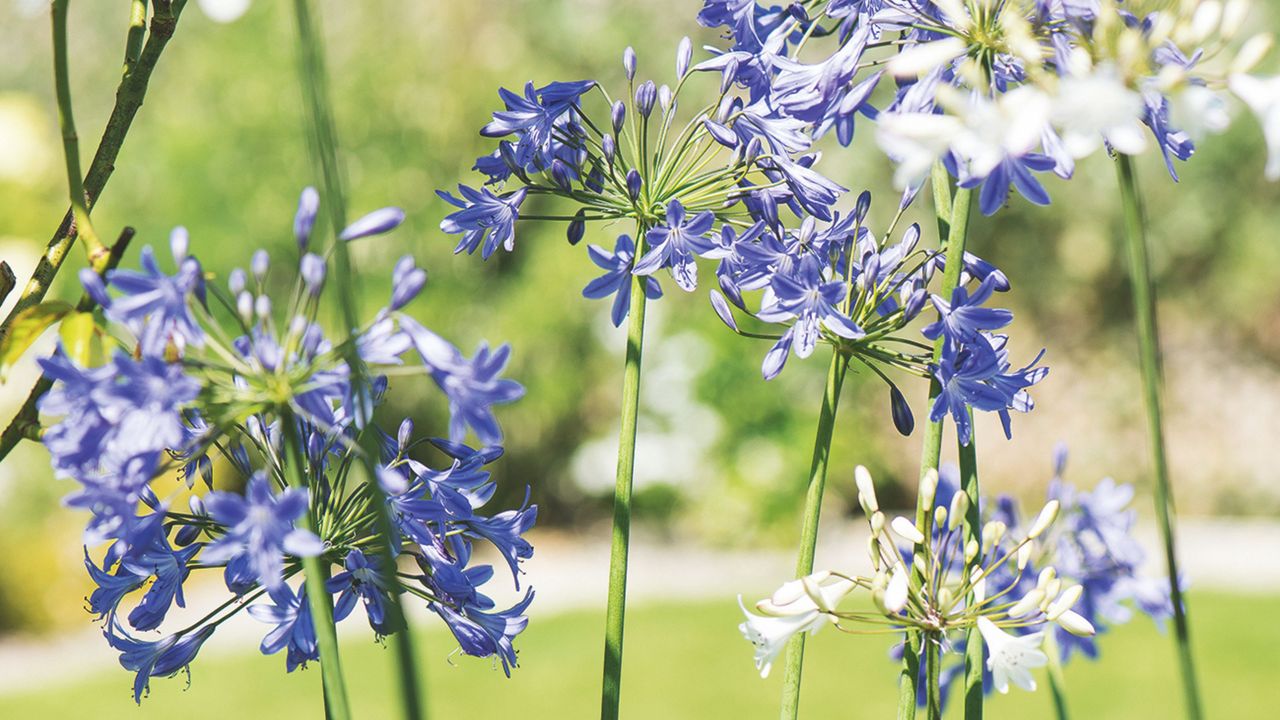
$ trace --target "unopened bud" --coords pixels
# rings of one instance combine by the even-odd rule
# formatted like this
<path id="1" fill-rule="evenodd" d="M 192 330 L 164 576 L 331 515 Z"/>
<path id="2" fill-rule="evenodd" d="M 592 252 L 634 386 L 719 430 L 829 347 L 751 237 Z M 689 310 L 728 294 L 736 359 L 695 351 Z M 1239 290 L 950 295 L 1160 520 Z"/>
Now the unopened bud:
<path id="1" fill-rule="evenodd" d="M 860 465 L 855 468 L 855 483 L 858 490 L 859 500 L 865 511 L 869 514 L 874 513 L 879 510 L 878 503 L 871 474 L 865 466 Z"/>
<path id="2" fill-rule="evenodd" d="M 1033 539 L 1037 537 L 1041 534 L 1053 523 L 1057 516 L 1060 508 L 1060 503 L 1056 500 L 1050 500 L 1044 507 L 1033 524 L 1027 535 L 1028 539 Z"/>
<path id="3" fill-rule="evenodd" d="M 1068 588 L 1054 601 L 1049 605 L 1046 614 L 1050 621 L 1056 621 L 1061 615 L 1070 610 L 1082 595 L 1083 589 L 1081 585 L 1077 584 Z"/>
<path id="4" fill-rule="evenodd" d="M 925 537 L 918 527 L 905 517 L 898 516 L 893 519 L 890 525 L 894 532 L 904 539 L 918 545 L 925 543 Z"/>
<path id="5" fill-rule="evenodd" d="M 1009 609 L 1008 614 L 1014 618 L 1021 618 L 1037 611 L 1041 603 L 1045 597 L 1044 591 L 1037 588 L 1028 592 Z"/>
<path id="6" fill-rule="evenodd" d="M 1057 617 L 1056 622 L 1064 629 L 1074 635 L 1082 637 L 1088 637 L 1096 634 L 1096 630 L 1092 624 L 1086 619 L 1073 611 L 1068 610 Z"/>

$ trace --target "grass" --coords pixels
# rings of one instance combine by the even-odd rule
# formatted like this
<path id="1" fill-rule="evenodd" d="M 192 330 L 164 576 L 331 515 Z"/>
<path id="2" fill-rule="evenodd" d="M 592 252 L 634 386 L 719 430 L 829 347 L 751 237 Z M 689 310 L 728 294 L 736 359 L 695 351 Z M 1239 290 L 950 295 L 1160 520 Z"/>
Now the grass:
<path id="1" fill-rule="evenodd" d="M 761 681 L 752 667 L 750 649 L 736 632 L 737 610 L 731 599 L 721 603 L 640 606 L 629 615 L 622 714 L 633 719 L 774 718 L 782 673 Z M 574 612 L 534 622 L 519 643 L 523 664 L 509 680 L 488 662 L 462 658 L 445 661 L 453 642 L 440 631 L 427 631 L 422 645 L 434 718 L 551 718 L 569 720 L 598 716 L 602 613 Z M 318 669 L 285 675 L 282 656 L 247 654 L 197 660 L 189 689 L 183 678 L 153 680 L 153 692 L 139 708 L 132 703 L 129 674 L 113 669 L 74 684 L 0 698 L 0 718 L 93 717 L 97 720 L 181 717 L 190 720 L 234 717 L 321 718 Z M 1242 720 L 1275 718 L 1274 671 L 1280 639 L 1280 597 L 1198 594 L 1191 597 L 1198 656 L 1209 716 Z M 1073 717 L 1092 720 L 1181 717 L 1170 639 L 1141 617 L 1105 637 L 1102 662 L 1073 661 L 1065 671 Z M 810 643 L 801 712 L 812 718 L 883 718 L 893 716 L 895 664 L 886 661 L 888 638 L 847 636 L 827 629 Z M 357 717 L 389 718 L 390 654 L 372 642 L 347 641 L 343 650 Z M 1036 693 L 1012 692 L 990 700 L 989 718 L 1051 718 L 1050 698 L 1046 686 Z"/>

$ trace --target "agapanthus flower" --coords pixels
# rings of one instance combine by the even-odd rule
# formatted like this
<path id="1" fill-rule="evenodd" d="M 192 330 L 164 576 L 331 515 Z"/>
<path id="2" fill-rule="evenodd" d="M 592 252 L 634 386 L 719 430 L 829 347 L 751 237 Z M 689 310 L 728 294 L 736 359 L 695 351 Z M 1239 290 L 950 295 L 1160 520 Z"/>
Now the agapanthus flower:
<path id="1" fill-rule="evenodd" d="M 1045 566 L 1034 582 L 1022 583 L 1030 555 L 1059 514 L 1059 502 L 1050 500 L 1026 530 L 1014 530 L 997 521 L 987 522 L 979 532 L 984 541 L 966 549 L 964 521 L 968 511 L 968 494 L 939 483 L 937 473 L 930 472 L 920 484 L 922 506 L 935 509 L 916 522 L 900 516 L 890 521 L 880 509 L 871 477 L 865 467 L 856 468 L 855 483 L 872 532 L 869 548 L 873 576 L 853 576 L 825 570 L 784 584 L 773 597 L 756 604 L 763 617 L 747 613 L 748 620 L 739 628 L 756 647 L 756 665 L 766 675 L 769 665 L 790 637 L 800 632 L 815 631 L 826 624 L 865 624 L 858 632 L 896 634 L 907 628 L 929 633 L 945 652 L 952 646 L 948 634 L 961 635 L 976 626 L 984 642 L 994 686 L 1005 693 L 1010 682 L 1031 691 L 1036 686 L 1029 671 L 1046 663 L 1046 658 L 1040 647 L 1043 630 L 1052 623 L 1088 637 L 1095 631 L 1071 609 L 1080 596 L 1080 588 L 1057 581 L 1052 567 Z M 867 593 L 875 610 L 846 610 L 839 607 L 843 598 L 859 591 Z M 913 572 L 924 573 L 919 583 L 909 579 Z M 922 564 L 913 554 L 921 551 L 927 554 Z"/>
<path id="2" fill-rule="evenodd" d="M 607 272 L 589 283 L 583 290 L 583 297 L 598 299 L 614 295 L 614 299 L 610 316 L 615 327 L 619 327 L 628 315 L 630 308 L 630 287 L 635 260 L 635 246 L 629 235 L 623 234 L 618 237 L 612 253 L 596 245 L 588 246 L 588 253 L 592 261 Z M 663 294 L 657 280 L 651 277 L 644 277 L 646 297 L 651 300 L 659 299 Z"/>
<path id="3" fill-rule="evenodd" d="M 515 224 L 519 217 L 520 206 L 524 200 L 526 192 L 523 188 L 499 197 L 486 188 L 474 189 L 459 184 L 458 188 L 462 199 L 440 190 L 437 194 L 451 204 L 462 209 L 447 216 L 441 224 L 441 229 L 448 233 L 463 235 L 454 252 L 465 251 L 470 254 L 481 248 L 482 257 L 487 260 L 500 246 L 511 252 L 514 248 Z"/>
<path id="4" fill-rule="evenodd" d="M 144 273 L 120 271 L 101 284 L 94 274 L 85 287 L 110 309 L 103 332 L 115 335 L 123 348 L 99 367 L 83 367 L 60 349 L 42 363 L 54 383 L 40 410 L 56 419 L 41 436 L 58 474 L 77 483 L 65 504 L 87 512 L 85 566 L 95 586 L 87 601 L 126 668 L 136 673 L 135 696 L 140 699 L 152 677 L 172 675 L 191 663 L 205 640 L 240 609 L 272 626 L 259 648 L 268 655 L 287 648 L 285 665 L 291 671 L 317 659 L 317 629 L 298 578 L 316 557 L 330 582 L 323 588 L 339 622 L 360 604 L 379 636 L 400 631 L 391 608 L 403 593 L 399 578 L 385 572 L 382 552 L 412 555 L 423 569 L 418 593 L 462 635 L 467 654 L 499 657 L 507 671 L 516 661 L 513 639 L 523 628 L 530 594 L 512 609 L 501 610 L 477 590 L 493 575 L 491 567 L 470 565 L 474 542 L 491 543 L 517 574 L 534 549 L 522 536 L 535 523 L 536 505 L 482 515 L 496 488 L 484 466 L 501 456 L 501 432 L 491 406 L 520 398 L 522 386 L 500 375 L 510 351 L 505 345 L 492 352 L 484 344 L 471 359 L 402 311 L 425 285 L 426 273 L 405 257 L 392 270 L 389 303 L 343 338 L 330 339 L 317 321 L 327 273 L 324 251 L 310 252 L 319 196 L 309 188 L 301 198 L 292 229 L 298 250 L 295 283 L 279 305 L 265 292 L 272 263 L 266 252 L 255 252 L 249 267 L 228 274 L 225 291 L 182 274 L 198 270 L 185 233 L 176 233 L 172 245 L 180 275 L 165 277 L 147 252 Z M 388 447 L 371 411 L 389 393 L 388 367 L 431 376 L 450 402 L 450 440 L 437 442 L 454 459 L 447 469 L 435 470 L 407 456 L 416 446 L 409 421 Z M 200 571 L 220 572 L 232 597 L 192 626 L 150 642 L 130 633 L 162 629 L 171 608 L 189 604 L 183 587 Z M 376 460 L 392 521 L 392 536 L 384 537 L 378 517 L 384 506 L 379 494 L 351 480 L 366 437 L 386 447 Z M 387 233 L 404 219 L 398 208 L 371 211 L 335 234 L 334 243 Z M 462 443 L 471 429 L 487 446 L 475 451 Z M 351 352 L 362 366 L 358 376 L 347 363 Z M 488 640 L 477 644 L 467 635 L 477 628 Z M 241 335 L 227 339 L 226 327 L 240 327 Z M 211 317 L 225 307 L 231 318 Z M 206 306 L 206 292 L 220 301 Z M 448 578 L 467 577 L 465 587 Z M 180 470 L 176 485 L 166 476 Z"/>

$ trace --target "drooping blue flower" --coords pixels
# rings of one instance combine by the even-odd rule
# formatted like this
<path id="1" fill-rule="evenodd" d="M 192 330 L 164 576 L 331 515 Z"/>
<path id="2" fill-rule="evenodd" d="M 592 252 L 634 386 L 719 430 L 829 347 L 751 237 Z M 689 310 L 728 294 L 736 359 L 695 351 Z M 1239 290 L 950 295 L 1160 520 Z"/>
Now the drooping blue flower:
<path id="1" fill-rule="evenodd" d="M 465 250 L 469 255 L 481 248 L 482 258 L 486 260 L 501 246 L 510 252 L 514 247 L 514 228 L 519 216 L 519 209 L 528 191 L 523 187 L 504 196 L 497 196 L 486 188 L 475 190 L 459 184 L 460 199 L 444 191 L 437 191 L 437 195 L 451 204 L 462 209 L 447 216 L 440 224 L 440 229 L 449 234 L 461 234 L 462 238 L 455 248 L 455 254 Z"/>
<path id="2" fill-rule="evenodd" d="M 669 269 L 672 277 L 681 289 L 690 292 L 696 289 L 697 281 L 696 256 L 714 250 L 715 245 L 707 236 L 715 221 L 712 211 L 705 211 L 687 220 L 683 205 L 677 200 L 672 200 L 666 207 L 666 225 L 653 228 L 645 235 L 649 250 L 637 262 L 632 272 L 636 275 L 647 276 L 664 267 Z"/>
<path id="3" fill-rule="evenodd" d="M 510 346 L 504 344 L 492 352 L 486 343 L 481 343 L 472 359 L 468 359 L 454 346 L 409 318 L 400 318 L 400 326 L 409 336 L 435 381 L 450 400 L 450 439 L 458 443 L 464 439 L 468 428 L 473 430 L 482 443 L 495 445 L 501 442 L 502 432 L 491 410 L 492 405 L 513 402 L 523 396 L 524 388 L 516 381 L 499 377 L 510 357 Z"/>
<path id="4" fill-rule="evenodd" d="M 106 309 L 108 317 L 129 327 L 137 336 L 142 353 L 150 355 L 162 355 L 169 342 L 185 343 L 200 347 L 204 340 L 204 333 L 188 305 L 189 297 L 195 295 L 201 302 L 203 293 L 203 276 L 199 262 L 194 258 L 188 257 L 180 261 L 178 272 L 170 277 L 161 271 L 151 247 L 146 245 L 140 255 L 141 271 L 118 269 L 108 271 L 107 282 L 124 295 L 114 299 Z"/>
<path id="5" fill-rule="evenodd" d="M 979 187 L 979 207 L 983 215 L 991 216 L 1007 203 L 1011 185 L 1026 199 L 1037 205 L 1046 206 L 1050 204 L 1050 197 L 1032 171 L 1043 172 L 1053 171 L 1058 164 L 1055 159 L 1047 155 L 1036 153 L 1030 153 L 1019 157 L 1005 157 L 985 178 L 970 177 L 958 183 L 959 187 L 968 188 Z"/>
<path id="6" fill-rule="evenodd" d="M 567 149 L 563 141 L 565 137 L 573 138 L 580 134 L 574 116 L 574 109 L 581 95 L 595 85 L 594 81 L 555 82 L 536 90 L 532 82 L 526 84 L 523 96 L 504 89 L 498 91 L 507 109 L 493 113 L 493 120 L 480 130 L 482 135 L 495 138 L 513 135 L 517 138 L 511 150 L 515 164 L 527 170 L 539 170 L 550 167 Z"/>
<path id="7" fill-rule="evenodd" d="M 940 422 L 949 414 L 955 423 L 960 443 L 968 446 L 971 436 L 971 428 L 969 408 L 991 412 L 1004 410 L 1008 405 L 1009 397 L 988 382 L 1000 371 L 997 353 L 988 344 L 980 341 L 963 345 L 947 343 L 939 360 L 931 369 L 941 388 L 931 408 L 930 417 L 931 422 Z"/>
<path id="8" fill-rule="evenodd" d="M 319 660 L 315 630 L 304 585 L 295 593 L 287 584 L 283 583 L 267 592 L 272 604 L 259 603 L 248 606 L 248 614 L 258 621 L 274 626 L 261 641 L 260 650 L 264 655 L 274 654 L 287 647 L 286 664 L 287 672 L 291 672 L 309 662 Z M 335 622 L 343 619 L 335 613 Z"/>
<path id="9" fill-rule="evenodd" d="M 200 549 L 200 545 L 192 545 L 175 551 L 161 534 L 151 547 L 142 552 L 132 553 L 121 560 L 121 569 L 143 579 L 155 578 L 140 602 L 128 616 L 128 622 L 135 629 L 141 631 L 153 630 L 159 627 L 171 606 L 186 607 L 182 586 L 190 572 L 188 564 Z"/>
<path id="10" fill-rule="evenodd" d="M 457 640 L 461 649 L 467 654 L 480 657 L 498 656 L 505 674 L 509 677 L 511 668 L 517 665 L 517 655 L 512 643 L 513 639 L 528 626 L 528 618 L 523 614 L 535 596 L 531 589 L 520 602 L 505 611 L 489 612 L 486 608 L 493 607 L 492 601 L 482 595 L 478 596 L 482 602 L 465 605 L 460 610 L 440 603 L 432 603 L 430 607 L 444 619 Z"/>
<path id="11" fill-rule="evenodd" d="M 614 300 L 611 312 L 611 320 L 617 328 L 629 314 L 630 304 L 630 286 L 635 258 L 635 246 L 629 235 L 623 234 L 617 238 L 614 249 L 610 252 L 596 245 L 588 245 L 588 255 L 596 265 L 605 270 L 605 274 L 592 280 L 583 290 L 583 296 L 592 299 L 601 299 L 614 294 Z M 647 299 L 654 300 L 662 297 L 661 287 L 655 278 L 645 277 L 645 290 Z"/>
<path id="12" fill-rule="evenodd" d="M 358 600 L 363 602 L 371 627 L 380 635 L 386 635 L 398 629 L 388 616 L 387 609 L 390 599 L 389 595 L 390 581 L 382 568 L 379 557 L 370 558 L 358 549 L 352 549 L 345 558 L 344 569 L 330 578 L 326 586 L 330 593 L 339 593 L 335 606 L 335 616 L 348 614 Z"/>
<path id="13" fill-rule="evenodd" d="M 136 702 L 140 703 L 142 695 L 149 690 L 149 682 L 152 676 L 168 677 L 176 674 L 192 662 L 205 641 L 212 635 L 215 626 L 207 625 L 191 631 L 166 636 L 154 641 L 145 641 L 130 636 L 113 617 L 103 632 L 110 646 L 121 652 L 120 663 L 125 669 L 136 673 L 133 689 Z"/>
<path id="14" fill-rule="evenodd" d="M 294 527 L 294 522 L 308 511 L 308 491 L 300 488 L 290 488 L 273 495 L 266 473 L 258 472 L 250 478 L 243 495 L 220 491 L 210 492 L 205 501 L 211 518 L 226 528 L 226 533 L 211 543 L 202 554 L 203 561 L 212 564 L 225 563 L 239 557 L 245 558 L 254 578 L 268 589 L 276 588 L 283 582 L 284 554 L 300 557 L 316 556 L 324 551 L 324 543 L 310 531 Z"/>
<path id="15" fill-rule="evenodd" d="M 823 328 L 840 337 L 851 339 L 859 338 L 864 334 L 861 328 L 842 312 L 839 306 L 846 296 L 847 287 L 843 280 L 826 277 L 817 262 L 802 262 L 794 273 L 779 273 L 774 275 L 770 284 L 774 302 L 757 313 L 757 317 L 767 322 L 779 323 L 794 319 L 794 323 L 783 338 L 775 344 L 774 351 L 780 350 L 782 345 L 790 346 L 794 342 L 795 354 L 803 359 L 812 354 Z M 782 370 L 780 364 L 774 374 Z"/>
<path id="16" fill-rule="evenodd" d="M 507 561 L 516 583 L 519 588 L 519 562 L 531 558 L 533 554 L 533 546 L 522 537 L 535 523 L 538 509 L 536 505 L 529 506 L 527 494 L 525 504 L 519 509 L 505 511 L 489 518 L 473 517 L 466 524 L 471 533 L 489 541 Z"/>

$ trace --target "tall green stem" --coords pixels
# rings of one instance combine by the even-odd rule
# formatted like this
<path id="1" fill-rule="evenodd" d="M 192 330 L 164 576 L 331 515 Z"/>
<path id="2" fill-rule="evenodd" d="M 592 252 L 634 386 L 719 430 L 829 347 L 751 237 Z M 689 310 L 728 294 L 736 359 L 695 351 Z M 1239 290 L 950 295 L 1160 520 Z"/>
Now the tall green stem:
<path id="1" fill-rule="evenodd" d="M 1162 379 L 1156 311 L 1156 291 L 1151 277 L 1143 208 L 1132 158 L 1121 153 L 1116 160 L 1124 217 L 1124 234 L 1128 252 L 1132 295 L 1135 311 L 1144 397 L 1149 427 L 1150 447 L 1155 473 L 1155 510 L 1165 554 L 1173 609 L 1176 645 L 1179 658 L 1187 716 L 1193 720 L 1201 720 L 1203 713 L 1190 640 L 1190 629 L 1179 578 L 1173 521 L 1173 500 L 1166 453 L 1160 392 Z"/>
<path id="2" fill-rule="evenodd" d="M 330 720 L 346 720 L 352 717 L 343 676 L 333 615 L 332 596 L 326 587 L 329 576 L 329 562 L 321 556 L 302 558 L 305 587 L 315 633 L 321 669 L 326 717 Z M 302 450 L 303 443 L 296 418 L 289 412 L 280 417 L 287 435 L 285 445 L 286 458 L 284 471 L 287 482 L 291 487 L 310 491 Z M 316 521 L 310 509 L 298 521 L 304 531 L 316 532 Z"/>
<path id="3" fill-rule="evenodd" d="M 961 476 L 961 490 L 967 497 L 968 503 L 964 524 L 964 539 L 966 547 L 970 543 L 981 544 L 980 492 L 976 455 L 976 429 L 973 425 L 972 411 L 970 411 L 970 441 L 968 445 L 958 444 L 959 467 Z M 975 626 L 968 631 L 966 642 L 964 686 L 964 720 L 982 720 L 984 709 L 983 674 L 984 654 L 982 636 Z M 965 578 L 970 577 L 978 562 L 978 555 L 966 563 Z M 968 600 L 974 601 L 971 592 Z"/>
<path id="4" fill-rule="evenodd" d="M 308 0 L 295 0 L 294 7 L 300 42 L 300 62 L 304 93 L 310 111 L 312 139 L 325 188 L 325 205 L 329 210 L 334 236 L 335 277 L 347 336 L 358 329 L 358 280 L 345 242 L 335 237 L 346 226 L 346 200 L 335 125 L 329 100 L 323 46 L 317 22 L 313 20 Z M 386 638 L 396 658 L 397 695 L 401 717 L 413 720 L 424 717 L 426 713 L 419 685 L 419 671 L 409 625 L 403 611 L 401 587 L 391 546 L 395 531 L 389 516 L 384 492 L 376 480 L 379 449 L 375 433 L 369 431 L 372 409 L 368 406 L 369 380 L 363 361 L 354 344 L 349 344 L 346 360 L 351 372 L 352 392 L 356 406 L 353 410 L 360 433 L 361 452 L 356 466 L 358 475 L 373 488 L 373 501 L 376 505 L 375 520 L 379 534 L 385 541 L 376 545 L 391 599 L 388 609 L 389 623 L 395 630 Z"/>
<path id="5" fill-rule="evenodd" d="M 616 476 L 607 606 L 601 716 L 602 720 L 617 720 L 619 713 L 622 667 L 627 575 L 634 467 L 646 302 L 645 277 L 632 277 L 630 292 L 630 314 L 623 380 L 623 390 Z M 636 257 L 641 257 L 645 249 L 643 225 L 637 233 Z"/>
<path id="6" fill-rule="evenodd" d="M 950 184 L 941 166 L 935 166 L 933 180 L 935 202 L 938 208 L 940 234 L 945 233 L 946 241 L 943 248 L 947 258 L 940 294 L 947 299 L 958 284 L 963 267 L 963 257 L 966 245 L 971 197 L 971 191 L 957 187 L 953 198 L 949 191 Z M 899 680 L 899 720 L 911 720 L 915 717 L 920 669 L 919 665 L 924 637 L 919 631 L 908 631 Z M 941 451 L 943 422 L 930 422 L 926 424 L 920 467 L 920 480 L 938 468 Z M 922 529 L 926 544 L 931 535 L 932 507 L 921 494 L 916 511 L 916 526 Z M 942 389 L 935 378 L 930 384 L 929 407 Z M 914 587 L 920 587 L 925 579 L 914 566 L 911 581 Z M 943 341 L 941 337 L 935 342 L 934 357 L 935 363 L 941 356 Z M 920 556 L 928 550 L 922 543 L 913 549 Z M 941 210 L 949 206 L 949 217 L 945 221 Z M 931 675 L 930 668 L 926 668 L 926 674 Z"/>
<path id="7" fill-rule="evenodd" d="M 827 478 L 830 450 L 842 384 L 849 364 L 849 357 L 838 350 L 833 350 L 816 431 L 810 472 L 803 514 L 799 553 L 796 566 L 796 578 L 812 574 L 823 497 Z M 791 639 L 786 650 L 781 713 L 782 720 L 794 720 L 798 715 L 805 643 L 805 636 L 802 632 Z"/>
<path id="8" fill-rule="evenodd" d="M 73 113 L 69 75 L 67 25 L 69 0 L 54 0 L 52 4 L 52 29 L 56 94 L 62 139 L 70 203 L 78 234 L 84 243 L 91 264 L 96 266 L 107 253 L 107 249 L 98 238 L 92 226 L 85 197 L 80 163 L 78 138 Z"/>
<path id="9" fill-rule="evenodd" d="M 1059 647 L 1055 638 L 1055 630 L 1051 628 L 1045 632 L 1044 648 L 1048 659 L 1048 675 L 1056 720 L 1070 720 L 1065 692 L 1065 683 L 1062 670 Z"/>

